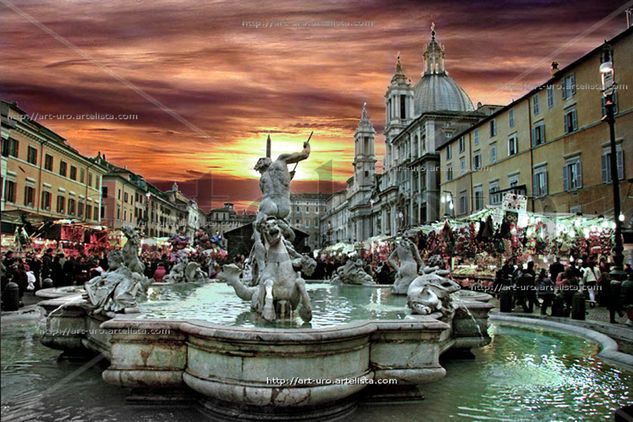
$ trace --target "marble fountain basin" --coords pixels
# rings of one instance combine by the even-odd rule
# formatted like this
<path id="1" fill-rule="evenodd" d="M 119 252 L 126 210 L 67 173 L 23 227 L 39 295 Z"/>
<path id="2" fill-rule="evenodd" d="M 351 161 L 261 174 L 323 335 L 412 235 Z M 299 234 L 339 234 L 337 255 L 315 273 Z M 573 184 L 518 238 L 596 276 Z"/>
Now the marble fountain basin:
<path id="1" fill-rule="evenodd" d="M 397 395 L 413 386 L 434 382 L 445 376 L 445 370 L 439 363 L 440 355 L 450 349 L 467 349 L 488 345 L 488 313 L 492 307 L 487 296 L 465 294 L 456 301 L 457 309 L 451 324 L 440 320 L 438 315 L 411 315 L 406 306 L 406 297 L 392 295 L 388 287 L 339 286 L 323 283 L 309 284 L 308 289 L 313 305 L 313 320 L 310 325 L 302 325 L 300 318 L 282 323 L 266 323 L 249 311 L 249 305 L 235 296 L 229 286 L 217 282 L 202 285 L 188 284 L 150 287 L 148 302 L 141 304 L 139 314 L 93 315 L 88 313 L 81 300 L 74 296 L 58 298 L 39 303 L 50 313 L 42 342 L 47 346 L 73 353 L 89 351 L 102 353 L 111 363 L 102 375 L 106 382 L 150 394 L 194 390 L 201 404 L 217 418 L 283 419 L 291 415 L 309 418 L 333 418 L 353 410 L 358 400 L 370 394 Z"/>

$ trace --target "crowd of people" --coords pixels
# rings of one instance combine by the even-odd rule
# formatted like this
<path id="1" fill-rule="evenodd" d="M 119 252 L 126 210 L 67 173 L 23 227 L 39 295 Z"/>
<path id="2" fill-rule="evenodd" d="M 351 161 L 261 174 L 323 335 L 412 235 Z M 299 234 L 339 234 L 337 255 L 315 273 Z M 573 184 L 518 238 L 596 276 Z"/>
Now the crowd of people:
<path id="1" fill-rule="evenodd" d="M 521 266 L 511 259 L 506 261 L 496 274 L 494 293 L 498 295 L 505 290 L 512 294 L 512 309 L 519 309 L 528 314 L 540 309 L 541 315 L 566 316 L 571 315 L 574 295 L 579 292 L 586 296 L 589 307 L 604 306 L 609 310 L 609 318 L 612 323 L 617 322 L 616 316 L 623 317 L 625 309 L 633 305 L 633 290 L 608 276 L 611 268 L 606 258 L 577 260 L 566 265 L 558 258 L 547 267 L 537 268 L 533 261 Z M 80 285 L 108 269 L 107 254 L 103 252 L 86 253 L 77 250 L 68 255 L 50 248 L 39 254 L 32 252 L 18 255 L 8 250 L 2 258 L 2 291 L 11 280 L 18 285 L 20 300 L 27 291 L 34 292 L 41 288 Z M 378 283 L 388 285 L 394 282 L 396 271 L 387 261 L 360 249 L 353 258 L 345 254 L 317 254 L 316 259 L 317 264 L 314 273 L 306 278 L 328 280 L 334 277 L 338 268 L 344 265 L 348 259 L 361 259 L 364 271 Z M 145 275 L 160 283 L 177 261 L 177 257 L 163 249 L 149 249 L 142 252 L 139 257 L 145 266 Z M 188 259 L 198 262 L 202 271 L 212 279 L 220 272 L 222 263 L 201 253 L 189 253 Z M 246 256 L 238 254 L 232 260 L 247 272 L 249 262 Z M 628 278 L 633 280 L 633 271 L 627 263 L 624 269 Z"/>
<path id="2" fill-rule="evenodd" d="M 566 265 L 558 258 L 546 268 L 536 268 L 534 262 L 528 262 L 525 267 L 516 265 L 512 260 L 506 261 L 496 274 L 494 291 L 498 294 L 504 291 L 511 293 L 512 309 L 519 308 L 526 313 L 532 313 L 537 307 L 542 315 L 548 315 L 548 309 L 552 316 L 571 316 L 574 295 L 578 293 L 582 294 L 592 309 L 598 305 L 606 307 L 609 312 L 609 319 L 612 324 L 617 322 L 616 315 L 623 318 L 625 308 L 633 304 L 633 290 L 617 280 L 612 280 L 609 275 L 611 267 L 604 256 L 597 261 L 590 258 L 584 260 L 572 262 Z M 633 281 L 633 271 L 630 265 L 626 264 L 625 269 L 626 276 Z"/>

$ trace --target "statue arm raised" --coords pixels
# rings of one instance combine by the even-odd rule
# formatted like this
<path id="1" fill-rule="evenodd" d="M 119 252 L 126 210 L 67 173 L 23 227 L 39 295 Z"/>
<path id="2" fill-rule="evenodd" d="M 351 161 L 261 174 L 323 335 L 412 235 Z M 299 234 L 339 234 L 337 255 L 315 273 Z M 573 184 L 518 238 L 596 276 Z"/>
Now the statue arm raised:
<path id="1" fill-rule="evenodd" d="M 309 157 L 311 151 L 309 142 L 304 142 L 303 146 L 303 150 L 300 152 L 287 154 L 283 154 L 278 157 L 278 160 L 281 160 L 288 164 L 296 163 L 306 159 Z"/>

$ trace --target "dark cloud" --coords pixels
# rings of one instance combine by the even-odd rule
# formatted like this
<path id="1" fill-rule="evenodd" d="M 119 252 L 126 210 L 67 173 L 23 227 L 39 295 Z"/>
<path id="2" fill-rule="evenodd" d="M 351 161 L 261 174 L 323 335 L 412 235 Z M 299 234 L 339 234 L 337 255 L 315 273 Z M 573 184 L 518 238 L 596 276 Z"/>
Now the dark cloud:
<path id="1" fill-rule="evenodd" d="M 393 70 L 396 54 L 400 52 L 407 76 L 415 82 L 422 69 L 422 54 L 429 37 L 429 24 L 435 20 L 438 38 L 447 48 L 447 69 L 476 102 L 503 104 L 523 94 L 503 87 L 517 80 L 528 89 L 549 77 L 549 62 L 554 59 L 564 66 L 624 28 L 624 14 L 587 32 L 594 25 L 626 2 L 535 0 L 477 2 L 464 0 L 310 2 L 306 0 L 265 0 L 254 5 L 246 2 L 98 1 L 69 0 L 61 3 L 31 0 L 14 2 L 17 7 L 79 49 L 73 51 L 5 6 L 0 4 L 0 65 L 2 69 L 1 98 L 17 102 L 26 112 L 74 114 L 91 113 L 137 115 L 138 119 L 98 121 L 54 120 L 42 121 L 86 154 L 106 151 L 108 157 L 156 181 L 180 180 L 186 183 L 213 169 L 215 178 L 223 176 L 219 194 L 234 202 L 254 200 L 259 196 L 255 176 L 245 173 L 257 156 L 266 133 L 274 134 L 275 142 L 301 139 L 308 130 L 314 130 L 321 151 L 315 151 L 312 161 L 321 162 L 336 154 L 334 173 L 341 187 L 351 172 L 351 164 L 341 158 L 353 155 L 353 136 L 362 103 L 366 102 L 377 133 L 383 132 L 384 94 Z M 295 187 L 314 188 L 316 182 L 296 180 Z M 382 152 L 382 136 L 377 134 L 377 151 Z M 127 82 L 143 92 L 143 96 L 128 87 Z M 573 43 L 564 45 L 582 33 L 587 33 Z M 168 107 L 168 111 L 155 105 L 156 100 Z M 228 167 L 241 167 L 239 175 Z"/>

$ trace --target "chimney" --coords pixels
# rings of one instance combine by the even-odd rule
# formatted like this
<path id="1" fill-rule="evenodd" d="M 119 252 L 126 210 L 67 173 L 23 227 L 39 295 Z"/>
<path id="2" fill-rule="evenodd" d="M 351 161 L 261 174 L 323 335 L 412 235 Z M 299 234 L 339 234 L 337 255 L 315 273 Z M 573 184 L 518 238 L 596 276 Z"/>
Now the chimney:
<path id="1" fill-rule="evenodd" d="M 558 73 L 559 69 L 559 63 L 555 61 L 554 60 L 551 64 L 551 75 L 554 76 Z"/>

